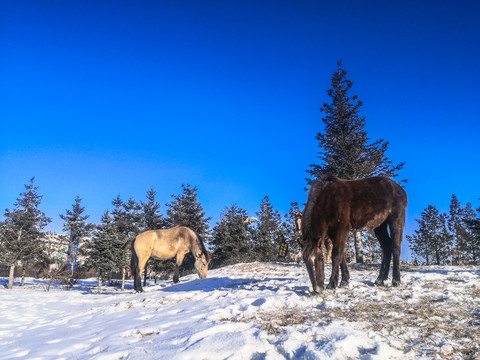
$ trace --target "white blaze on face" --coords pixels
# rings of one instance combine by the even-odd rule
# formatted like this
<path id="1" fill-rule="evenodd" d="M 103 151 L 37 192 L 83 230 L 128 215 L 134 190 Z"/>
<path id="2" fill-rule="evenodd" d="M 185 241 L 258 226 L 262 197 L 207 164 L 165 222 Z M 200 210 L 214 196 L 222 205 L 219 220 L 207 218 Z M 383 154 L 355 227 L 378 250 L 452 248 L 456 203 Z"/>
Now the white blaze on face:
<path id="1" fill-rule="evenodd" d="M 295 219 L 295 223 L 296 231 L 300 234 L 301 234 L 302 220 L 303 219 L 299 216 L 298 215 Z"/>

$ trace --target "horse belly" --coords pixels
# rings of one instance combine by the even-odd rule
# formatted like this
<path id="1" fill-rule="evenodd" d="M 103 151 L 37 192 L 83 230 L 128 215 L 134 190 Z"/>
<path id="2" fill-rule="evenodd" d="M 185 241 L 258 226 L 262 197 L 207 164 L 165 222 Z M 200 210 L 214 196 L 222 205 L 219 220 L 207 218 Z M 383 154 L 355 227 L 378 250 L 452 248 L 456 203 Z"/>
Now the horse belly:
<path id="1" fill-rule="evenodd" d="M 372 229 L 376 228 L 385 222 L 391 212 L 391 208 L 386 208 L 382 209 L 378 207 L 372 208 L 366 208 L 363 212 L 361 208 L 355 210 L 351 215 L 351 227 L 354 229 Z"/>
<path id="2" fill-rule="evenodd" d="M 156 245 L 158 246 L 154 246 L 151 256 L 156 259 L 161 260 L 169 259 L 175 257 L 177 253 L 177 249 L 172 245 L 160 246 Z"/>
<path id="3" fill-rule="evenodd" d="M 362 228 L 374 229 L 378 227 L 385 222 L 390 212 L 389 211 L 385 211 L 377 214 L 368 220 Z"/>

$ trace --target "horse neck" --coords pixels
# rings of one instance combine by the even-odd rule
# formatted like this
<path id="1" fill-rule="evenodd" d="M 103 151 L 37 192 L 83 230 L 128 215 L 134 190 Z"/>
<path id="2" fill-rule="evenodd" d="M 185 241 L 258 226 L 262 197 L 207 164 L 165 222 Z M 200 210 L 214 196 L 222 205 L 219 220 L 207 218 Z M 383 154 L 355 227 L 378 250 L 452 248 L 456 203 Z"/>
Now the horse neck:
<path id="1" fill-rule="evenodd" d="M 190 240 L 190 250 L 193 255 L 194 255 L 195 259 L 198 259 L 203 253 L 202 247 L 200 244 L 200 240 L 196 234 L 193 234 L 193 235 Z"/>

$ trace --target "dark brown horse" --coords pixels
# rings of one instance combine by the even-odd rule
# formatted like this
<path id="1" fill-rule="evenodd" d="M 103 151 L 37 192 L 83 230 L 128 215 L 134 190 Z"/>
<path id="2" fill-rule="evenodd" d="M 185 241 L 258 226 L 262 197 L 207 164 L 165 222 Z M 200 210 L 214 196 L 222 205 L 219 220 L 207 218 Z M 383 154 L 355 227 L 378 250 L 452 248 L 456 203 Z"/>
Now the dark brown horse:
<path id="1" fill-rule="evenodd" d="M 322 250 L 324 240 L 328 237 L 333 241 L 332 264 L 332 272 L 327 289 L 334 289 L 338 286 L 339 268 L 341 264 L 342 280 L 340 286 L 347 286 L 349 279 L 349 274 L 344 255 L 344 250 L 350 229 L 370 228 L 374 230 L 382 248 L 382 262 L 379 275 L 375 282 L 376 285 L 383 285 L 388 276 L 391 260 L 393 256 L 393 275 L 392 286 L 400 285 L 400 255 L 407 203 L 407 196 L 403 188 L 391 179 L 384 177 L 374 177 L 356 180 L 344 180 L 330 177 L 322 182 L 316 182 L 311 187 L 303 214 L 302 231 L 303 243 L 302 254 L 314 291 L 318 293 L 323 292 L 324 282 L 324 263 Z"/>
<path id="2" fill-rule="evenodd" d="M 298 239 L 299 246 L 300 245 L 302 249 L 304 244 L 302 234 L 302 215 L 300 214 L 296 214 L 295 217 L 295 228 L 300 237 L 296 238 Z M 326 256 L 326 260 L 327 262 L 331 262 L 332 258 L 332 251 L 333 245 L 331 240 L 327 237 L 324 242 L 325 242 L 325 247 L 327 252 Z"/>
<path id="3" fill-rule="evenodd" d="M 200 278 L 207 278 L 208 266 L 211 260 L 210 254 L 206 249 L 199 235 L 187 227 L 180 226 L 176 226 L 170 229 L 146 231 L 138 235 L 132 243 L 131 272 L 134 279 L 134 289 L 138 292 L 142 292 L 141 275 L 147 261 L 150 257 L 157 259 L 163 260 L 172 258 L 176 256 L 176 265 L 173 280 L 176 284 L 179 280 L 179 268 L 183 261 L 184 257 L 187 253 L 191 252 L 195 258 L 195 267 Z"/>

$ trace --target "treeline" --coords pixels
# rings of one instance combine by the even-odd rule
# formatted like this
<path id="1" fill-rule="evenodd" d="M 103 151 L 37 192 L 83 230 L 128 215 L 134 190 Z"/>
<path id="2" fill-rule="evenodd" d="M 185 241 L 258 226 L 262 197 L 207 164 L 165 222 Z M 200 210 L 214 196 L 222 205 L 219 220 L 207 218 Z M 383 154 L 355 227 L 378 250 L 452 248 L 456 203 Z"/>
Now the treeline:
<path id="1" fill-rule="evenodd" d="M 421 218 L 416 220 L 418 224 L 418 228 L 413 235 L 406 237 L 413 255 L 413 260 L 415 264 L 438 265 L 443 265 L 447 264 L 458 265 L 472 264 L 476 265 L 480 263 L 480 221 L 470 203 L 467 203 L 465 207 L 462 207 L 456 196 L 452 194 L 449 213 L 440 213 L 435 206 L 429 205 L 421 214 Z M 476 210 L 480 215 L 480 207 Z"/>
<path id="2" fill-rule="evenodd" d="M 77 196 L 71 209 L 59 215 L 64 222 L 63 229 L 66 235 L 54 236 L 44 232 L 44 228 L 52 221 L 41 209 L 42 198 L 32 178 L 18 198 L 12 210 L 6 210 L 3 220 L 0 224 L 0 262 L 9 269 L 9 289 L 13 286 L 15 268 L 20 264 L 22 268 L 22 284 L 26 269 L 36 269 L 36 275 L 48 277 L 52 280 L 65 277 L 70 284 L 82 273 L 88 271 L 93 272 L 98 276 L 99 284 L 117 274 L 121 274 L 122 288 L 130 265 L 130 243 L 142 231 L 167 228 L 177 225 L 188 226 L 207 241 L 207 246 L 212 254 L 212 268 L 240 262 L 259 261 L 277 261 L 280 244 L 286 241 L 292 254 L 299 253 L 294 226 L 294 215 L 300 211 L 297 204 L 293 203 L 289 213 L 282 216 L 270 203 L 268 196 L 264 197 L 260 205 L 260 209 L 253 217 L 235 204 L 225 209 L 216 225 L 211 230 L 208 222 L 212 219 L 207 217 L 197 197 L 197 188 L 182 184 L 181 194 L 172 195 L 172 201 L 166 204 L 166 217 L 160 213 L 161 206 L 156 197 L 155 189 L 147 190 L 145 201 L 137 201 L 132 198 L 124 200 L 118 195 L 112 202 L 112 209 L 104 211 L 99 224 L 88 223 L 89 217 L 81 203 L 81 198 Z M 170 276 L 173 271 L 173 261 L 156 261 L 150 260 L 146 267 L 165 277 Z M 186 256 L 182 268 L 185 273 L 193 269 L 193 257 Z"/>

